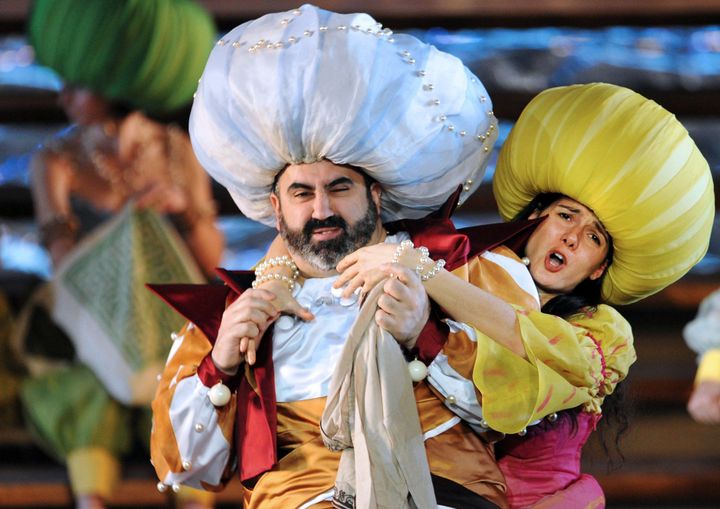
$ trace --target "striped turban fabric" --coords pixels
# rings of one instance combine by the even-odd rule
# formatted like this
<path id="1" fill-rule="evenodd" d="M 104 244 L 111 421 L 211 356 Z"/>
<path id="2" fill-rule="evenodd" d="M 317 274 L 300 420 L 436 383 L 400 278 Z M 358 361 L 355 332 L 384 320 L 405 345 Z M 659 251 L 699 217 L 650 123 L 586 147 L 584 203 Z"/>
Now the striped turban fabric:
<path id="1" fill-rule="evenodd" d="M 206 11 L 190 0 L 36 0 L 32 10 L 29 25 L 29 36 L 39 62 L 55 70 L 67 83 L 87 88 L 112 101 L 118 101 L 149 112 L 169 112 L 184 106 L 191 100 L 216 35 L 214 23 Z"/>
<path id="2" fill-rule="evenodd" d="M 626 88 L 602 83 L 548 89 L 534 98 L 524 110 L 501 150 L 494 179 L 494 192 L 501 215 L 506 221 L 513 218 L 537 195 L 543 193 L 561 193 L 592 209 L 612 237 L 614 247 L 613 260 L 603 281 L 602 299 L 610 304 L 628 304 L 657 292 L 681 277 L 706 254 L 714 216 L 714 197 L 711 173 L 707 163 L 686 130 L 674 116 L 656 103 Z"/>

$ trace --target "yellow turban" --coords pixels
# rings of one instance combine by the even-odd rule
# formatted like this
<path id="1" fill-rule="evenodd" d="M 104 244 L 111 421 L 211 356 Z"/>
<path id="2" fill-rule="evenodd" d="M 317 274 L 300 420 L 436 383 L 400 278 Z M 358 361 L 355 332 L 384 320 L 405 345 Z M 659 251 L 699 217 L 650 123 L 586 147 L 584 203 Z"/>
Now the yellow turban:
<path id="1" fill-rule="evenodd" d="M 602 299 L 610 304 L 628 304 L 657 292 L 681 277 L 704 256 L 707 249 L 714 216 L 713 183 L 708 165 L 686 130 L 674 116 L 656 103 L 626 88 L 600 83 L 548 89 L 534 98 L 524 110 L 501 150 L 494 179 L 494 192 L 502 218 L 506 220 L 514 217 L 539 193 L 561 193 L 583 204 L 593 210 L 612 237 L 614 246 L 613 261 L 603 282 Z"/>

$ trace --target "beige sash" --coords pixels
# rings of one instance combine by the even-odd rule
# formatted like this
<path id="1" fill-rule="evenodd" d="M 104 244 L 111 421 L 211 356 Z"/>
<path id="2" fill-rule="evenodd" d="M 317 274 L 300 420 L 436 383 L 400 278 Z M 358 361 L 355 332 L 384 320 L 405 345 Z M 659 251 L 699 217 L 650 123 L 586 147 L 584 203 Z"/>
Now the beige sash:
<path id="1" fill-rule="evenodd" d="M 343 451 L 337 476 L 333 503 L 335 507 L 354 507 L 359 509 L 394 508 L 401 507 L 427 509 L 437 507 L 410 377 L 398 343 L 388 332 L 378 327 L 374 319 L 378 298 L 383 292 L 383 280 L 369 294 L 349 335 L 331 380 L 325 410 L 322 417 L 321 430 L 324 442 L 329 449 Z"/>

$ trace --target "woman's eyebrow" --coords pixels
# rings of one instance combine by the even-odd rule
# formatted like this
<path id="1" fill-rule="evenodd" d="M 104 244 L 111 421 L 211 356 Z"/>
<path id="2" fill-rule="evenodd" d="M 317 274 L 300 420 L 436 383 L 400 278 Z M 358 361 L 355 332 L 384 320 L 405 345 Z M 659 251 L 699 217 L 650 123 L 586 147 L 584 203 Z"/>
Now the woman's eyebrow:
<path id="1" fill-rule="evenodd" d="M 605 238 L 606 242 L 609 242 L 610 238 L 610 237 L 603 225 L 597 220 L 595 222 L 594 220 L 594 225 L 602 234 Z"/>
<path id="2" fill-rule="evenodd" d="M 558 206 L 567 210 L 573 213 L 577 214 L 581 212 L 581 210 L 576 208 L 571 207 L 567 205 L 562 204 L 558 204 Z"/>
<path id="3" fill-rule="evenodd" d="M 599 230 L 605 238 L 606 241 L 609 241 L 610 237 L 603 225 L 598 221 L 600 220 L 595 220 L 593 223 L 594 227 Z M 558 207 L 565 209 L 572 213 L 579 214 L 582 210 L 563 204 L 558 204 Z"/>

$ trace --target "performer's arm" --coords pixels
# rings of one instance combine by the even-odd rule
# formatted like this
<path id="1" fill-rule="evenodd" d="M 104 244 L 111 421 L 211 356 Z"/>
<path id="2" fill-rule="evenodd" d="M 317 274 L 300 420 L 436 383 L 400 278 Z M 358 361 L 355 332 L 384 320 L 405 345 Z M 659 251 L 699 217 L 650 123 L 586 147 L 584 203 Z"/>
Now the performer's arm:
<path id="1" fill-rule="evenodd" d="M 73 214 L 70 203 L 70 196 L 75 174 L 72 160 L 62 152 L 44 149 L 34 155 L 31 161 L 31 176 L 33 200 L 35 204 L 35 215 L 40 231 L 41 241 L 49 251 L 52 260 L 53 266 L 57 267 L 60 262 L 73 248 L 76 243 L 79 225 L 77 219 Z"/>
<path id="2" fill-rule="evenodd" d="M 432 276 L 423 280 L 423 286 L 432 300 L 439 304 L 448 315 L 458 322 L 466 323 L 482 331 L 503 345 L 521 356 L 525 355 L 517 324 L 514 310 L 508 301 L 498 297 L 483 288 L 483 280 L 468 281 L 442 268 L 434 269 L 435 262 L 431 260 L 423 262 L 419 251 L 415 249 L 398 249 L 398 245 L 388 244 L 379 244 L 362 248 L 343 259 L 337 267 L 341 274 L 334 286 L 339 287 L 345 286 L 344 294 L 349 294 L 361 287 L 365 291 L 373 287 L 379 278 L 385 277 L 397 270 L 398 265 L 387 263 L 396 258 L 399 265 L 411 268 L 429 276 L 432 270 Z M 518 286 L 508 274 L 506 278 L 514 288 Z M 527 300 L 526 295 L 522 299 Z"/>
<path id="3" fill-rule="evenodd" d="M 197 328 L 189 324 L 179 333 L 171 351 L 153 403 L 153 425 L 151 437 L 151 460 L 161 482 L 167 486 L 186 484 L 200 489 L 220 490 L 231 477 L 233 466 L 233 433 L 236 411 L 236 398 L 233 393 L 226 405 L 216 407 L 208 396 L 213 386 L 221 381 L 232 390 L 237 384 L 237 376 L 233 377 L 224 374 L 215 367 L 209 354 L 212 347 L 205 335 Z"/>

